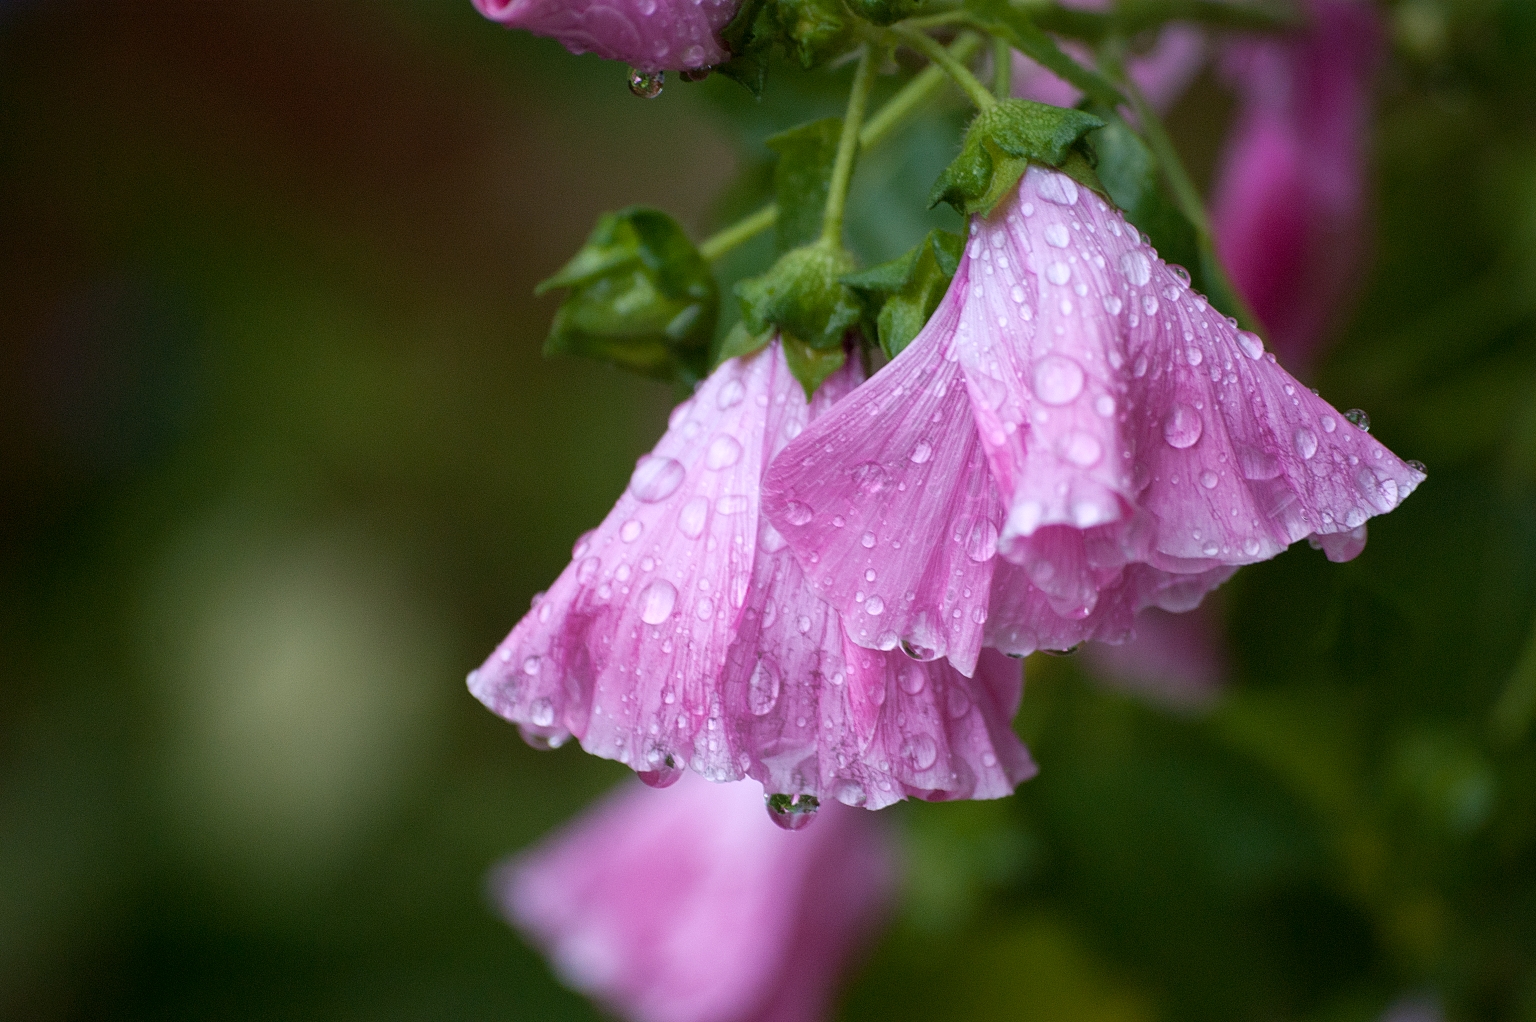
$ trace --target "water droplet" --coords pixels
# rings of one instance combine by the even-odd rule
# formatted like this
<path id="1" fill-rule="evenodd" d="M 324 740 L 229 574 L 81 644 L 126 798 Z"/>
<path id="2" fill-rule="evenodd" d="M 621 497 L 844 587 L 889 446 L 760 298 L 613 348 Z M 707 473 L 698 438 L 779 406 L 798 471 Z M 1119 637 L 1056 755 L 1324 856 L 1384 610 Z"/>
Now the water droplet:
<path id="1" fill-rule="evenodd" d="M 878 616 L 883 613 L 884 605 L 883 600 L 877 596 L 871 596 L 864 604 L 865 612 L 871 616 Z"/>
<path id="2" fill-rule="evenodd" d="M 706 621 L 710 619 L 714 612 L 714 607 L 712 601 L 707 598 L 700 598 L 695 606 L 695 614 L 698 619 L 702 621 Z"/>
<path id="3" fill-rule="evenodd" d="M 1253 481 L 1263 481 L 1276 478 L 1282 473 L 1283 466 L 1279 458 L 1271 452 L 1257 448 L 1240 448 L 1237 452 L 1239 467 L 1244 478 Z"/>
<path id="4" fill-rule="evenodd" d="M 643 531 L 643 525 L 639 520 L 632 519 L 625 522 L 621 528 L 619 534 L 621 540 L 627 543 L 633 542 L 640 537 Z"/>
<path id="5" fill-rule="evenodd" d="M 546 697 L 541 697 L 534 700 L 529 707 L 529 722 L 536 727 L 549 727 L 554 723 L 555 713 L 553 705 L 550 699 Z"/>
<path id="6" fill-rule="evenodd" d="M 1149 367 L 1149 363 L 1147 355 L 1143 354 L 1137 356 L 1133 365 L 1133 376 L 1138 379 L 1145 376 Z"/>
<path id="7" fill-rule="evenodd" d="M 861 463 L 852 470 L 852 474 L 856 483 L 862 492 L 872 495 L 883 491 L 888 483 L 888 477 L 883 467 L 877 463 L 872 461 Z"/>
<path id="8" fill-rule="evenodd" d="M 1199 481 L 1202 486 L 1207 489 L 1214 489 L 1217 485 L 1219 480 L 1217 475 L 1214 471 L 1206 470 L 1200 474 Z"/>
<path id="9" fill-rule="evenodd" d="M 1263 546 L 1258 539 L 1254 537 L 1249 537 L 1243 541 L 1243 548 L 1246 555 L 1251 556 L 1257 556 Z"/>
<path id="10" fill-rule="evenodd" d="M 937 759 L 938 753 L 937 745 L 932 737 L 922 734 L 913 739 L 909 748 L 909 758 L 918 769 L 925 770 L 933 766 Z"/>
<path id="11" fill-rule="evenodd" d="M 1026 294 L 1021 286 L 1016 285 L 1011 288 L 1011 297 L 1014 302 L 1021 305 L 1026 301 Z"/>
<path id="12" fill-rule="evenodd" d="M 809 523 L 813 517 L 813 510 L 807 505 L 798 501 L 789 501 L 785 508 L 785 519 L 793 526 L 803 526 Z"/>
<path id="13" fill-rule="evenodd" d="M 630 90 L 635 96 L 646 99 L 654 99 L 660 95 L 664 86 L 664 71 L 650 72 L 639 71 L 631 68 L 629 72 L 628 84 Z"/>
<path id="14" fill-rule="evenodd" d="M 970 697 L 963 684 L 957 679 L 949 687 L 946 697 L 946 712 L 950 718 L 957 720 L 966 716 L 969 712 L 972 705 Z"/>
<path id="15" fill-rule="evenodd" d="M 588 584 L 595 576 L 601 564 L 600 558 L 593 556 L 584 559 L 578 565 L 575 576 L 576 581 L 582 585 Z"/>
<path id="16" fill-rule="evenodd" d="M 551 734 L 545 734 L 519 724 L 518 729 L 520 736 L 525 743 L 532 748 L 539 751 L 549 751 L 560 748 L 570 737 L 569 733 L 562 732 Z"/>
<path id="17" fill-rule="evenodd" d="M 739 404 L 745 396 L 745 386 L 738 380 L 732 379 L 722 387 L 717 397 L 717 407 L 722 410 L 727 410 Z"/>
<path id="18" fill-rule="evenodd" d="M 1297 451 L 1306 460 L 1313 458 L 1318 448 L 1318 438 L 1311 430 L 1305 427 L 1300 427 L 1295 431 L 1294 440 Z"/>
<path id="19" fill-rule="evenodd" d="M 973 562 L 984 563 L 996 556 L 999 533 L 997 527 L 988 519 L 981 519 L 974 523 L 969 532 L 966 544 L 967 555 Z"/>
<path id="20" fill-rule="evenodd" d="M 1095 410 L 1101 417 L 1108 418 L 1113 416 L 1116 409 L 1116 405 L 1114 399 L 1108 395 L 1101 395 L 1095 399 L 1094 406 Z"/>
<path id="21" fill-rule="evenodd" d="M 1194 445 L 1200 439 L 1203 429 L 1203 423 L 1199 413 L 1184 403 L 1175 403 L 1164 423 L 1163 434 L 1166 442 L 1175 449 L 1186 449 Z"/>
<path id="22" fill-rule="evenodd" d="M 1114 295 L 1106 295 L 1103 300 L 1103 304 L 1106 311 L 1112 316 L 1117 315 L 1122 311 L 1123 305 L 1122 299 Z"/>
<path id="23" fill-rule="evenodd" d="M 695 496 L 685 504 L 679 514 L 678 521 L 679 531 L 688 538 L 697 539 L 702 535 L 706 527 L 710 506 L 709 500 L 702 496 Z"/>
<path id="24" fill-rule="evenodd" d="M 1138 250 L 1123 254 L 1119 262 L 1120 269 L 1130 283 L 1134 286 L 1144 286 L 1150 281 L 1151 273 L 1151 265 L 1146 255 Z"/>
<path id="25" fill-rule="evenodd" d="M 705 459 L 706 467 L 712 470 L 719 470 L 727 468 L 737 463 L 742 453 L 742 448 L 739 442 L 733 437 L 722 433 L 712 441 L 706 452 Z"/>
<path id="26" fill-rule="evenodd" d="M 751 502 L 749 498 L 743 495 L 724 495 L 716 500 L 716 510 L 722 515 L 730 516 L 743 513 L 749 510 L 751 506 Z"/>
<path id="27" fill-rule="evenodd" d="M 1262 339 L 1252 332 L 1240 329 L 1237 334 L 1237 342 L 1246 356 L 1255 360 L 1260 359 L 1264 353 L 1264 347 Z"/>
<path id="28" fill-rule="evenodd" d="M 748 708 L 755 716 L 763 716 L 773 709 L 779 696 L 781 683 L 778 672 L 765 660 L 759 660 L 748 682 Z"/>
<path id="29" fill-rule="evenodd" d="M 771 794 L 766 797 L 767 812 L 771 820 L 782 829 L 792 831 L 802 829 L 811 822 L 819 808 L 819 801 L 814 795 L 804 794 L 793 796 L 786 794 Z"/>
<path id="30" fill-rule="evenodd" d="M 1199 347 L 1191 346 L 1186 349 L 1186 358 L 1190 366 L 1195 367 L 1199 366 L 1203 361 L 1203 352 Z"/>
<path id="31" fill-rule="evenodd" d="M 1336 420 L 1328 416 L 1324 416 L 1321 420 L 1321 424 L 1325 432 L 1330 434 L 1336 431 L 1337 425 Z"/>
<path id="32" fill-rule="evenodd" d="M 660 625 L 672 614 L 678 592 L 671 582 L 664 579 L 658 579 L 649 584 L 641 595 L 641 619 L 649 625 Z"/>
<path id="33" fill-rule="evenodd" d="M 1036 362 L 1033 372 L 1033 389 L 1041 401 L 1048 405 L 1058 406 L 1070 403 L 1082 392 L 1085 377 L 1083 371 L 1077 363 L 1067 357 L 1058 355 L 1049 355 Z"/>
<path id="34" fill-rule="evenodd" d="M 1175 264 L 1171 264 L 1167 267 L 1181 285 L 1187 288 L 1191 283 L 1191 277 L 1190 273 L 1185 267 Z"/>
<path id="35" fill-rule="evenodd" d="M 1159 303 L 1157 298 L 1152 295 L 1145 295 L 1142 302 L 1144 311 L 1148 316 L 1152 316 L 1156 314 L 1159 308 Z"/>
<path id="36" fill-rule="evenodd" d="M 1427 474 L 1427 466 L 1421 461 L 1414 459 L 1406 461 L 1406 465 L 1411 469 L 1421 474 Z"/>
<path id="37" fill-rule="evenodd" d="M 1058 449 L 1062 459 L 1084 468 L 1090 467 L 1098 463 L 1102 456 L 1102 446 L 1096 438 L 1085 433 L 1075 432 L 1064 437 Z"/>
<path id="38" fill-rule="evenodd" d="M 1356 408 L 1344 412 L 1344 418 L 1364 432 L 1369 432 L 1371 424 L 1369 416 L 1364 410 Z"/>
<path id="39" fill-rule="evenodd" d="M 678 764 L 671 755 L 667 755 L 663 764 L 653 771 L 637 771 L 638 779 L 652 788 L 661 789 L 669 787 L 674 784 L 683 776 L 685 769 L 682 765 Z"/>
<path id="40" fill-rule="evenodd" d="M 1083 643 L 1079 643 L 1071 647 L 1064 649 L 1047 649 L 1040 651 L 1047 655 L 1059 657 L 1070 656 L 1076 654 L 1082 647 Z"/>
<path id="41" fill-rule="evenodd" d="M 910 455 L 910 460 L 916 464 L 923 464 L 931 459 L 933 451 L 931 446 L 926 442 L 919 442 L 913 449 Z"/>
<path id="42" fill-rule="evenodd" d="M 654 503 L 664 500 L 674 492 L 682 482 L 686 474 L 684 467 L 672 458 L 648 455 L 640 459 L 630 481 L 629 489 L 636 499 L 646 503 Z"/>
<path id="43" fill-rule="evenodd" d="M 539 656 L 529 656 L 524 661 L 522 665 L 522 670 L 524 674 L 531 676 L 536 676 L 539 672 L 541 660 Z"/>
<path id="44" fill-rule="evenodd" d="M 1043 199 L 1059 205 L 1075 205 L 1080 197 L 1076 183 L 1064 174 L 1054 171 L 1042 171 L 1037 181 L 1036 192 Z"/>
<path id="45" fill-rule="evenodd" d="M 1055 262 L 1048 268 L 1046 276 L 1051 283 L 1058 285 L 1065 285 L 1070 280 L 1071 272 L 1067 264 L 1063 262 Z"/>
<path id="46" fill-rule="evenodd" d="M 1060 223 L 1052 223 L 1046 227 L 1043 233 L 1047 244 L 1057 248 L 1066 248 L 1070 243 L 1070 234 L 1066 226 Z"/>

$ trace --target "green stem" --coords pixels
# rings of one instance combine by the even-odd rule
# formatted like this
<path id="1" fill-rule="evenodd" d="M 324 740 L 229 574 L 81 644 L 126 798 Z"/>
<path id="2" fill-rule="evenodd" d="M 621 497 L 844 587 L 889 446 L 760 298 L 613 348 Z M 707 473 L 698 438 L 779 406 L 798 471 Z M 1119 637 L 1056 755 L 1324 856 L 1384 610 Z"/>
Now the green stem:
<path id="1" fill-rule="evenodd" d="M 1282 2 L 1234 3 L 1227 0 L 1121 0 L 1111 11 L 1103 12 L 1066 8 L 1054 3 L 1028 4 L 1029 17 L 1045 31 L 1095 44 L 1114 36 L 1127 38 L 1175 21 L 1192 22 L 1216 28 L 1244 31 L 1272 32 L 1294 29 L 1303 22 L 1294 5 Z"/>
<path id="2" fill-rule="evenodd" d="M 1492 716 L 1492 725 L 1496 737 L 1508 744 L 1514 744 L 1524 738 L 1536 713 L 1536 630 L 1533 631 L 1510 678 L 1495 705 Z"/>
<path id="3" fill-rule="evenodd" d="M 711 236 L 699 245 L 698 250 L 702 258 L 710 262 L 716 261 L 732 250 L 772 227 L 777 222 L 778 212 L 777 204 L 768 204 L 747 217 Z"/>
<path id="4" fill-rule="evenodd" d="M 999 5 L 1000 10 L 988 17 L 973 15 L 969 23 L 980 31 L 1007 40 L 1010 45 L 1099 103 L 1113 107 L 1125 101 L 1114 85 L 1096 72 L 1083 66 L 1059 48 L 1053 38 L 1034 24 L 1027 13 L 1012 5 Z"/>
<path id="5" fill-rule="evenodd" d="M 943 45 L 923 32 L 898 24 L 891 32 L 906 45 L 927 56 L 953 80 L 967 95 L 979 110 L 986 111 L 995 106 L 998 101 L 961 61 L 956 59 Z"/>
<path id="6" fill-rule="evenodd" d="M 831 177 L 822 226 L 822 242 L 834 246 L 841 246 L 845 207 L 855 161 L 860 145 L 860 134 L 875 76 L 875 46 L 867 41 L 862 47 L 851 90 Z"/>
<path id="7" fill-rule="evenodd" d="M 993 44 L 994 83 L 993 92 L 1000 100 L 1011 97 L 1012 71 L 1012 48 L 1006 40 L 994 38 Z"/>
<path id="8" fill-rule="evenodd" d="M 882 141 L 922 105 L 933 97 L 948 81 L 948 77 L 939 66 L 930 66 L 915 76 L 893 96 L 883 107 L 867 120 L 859 134 L 860 150 L 868 149 Z M 698 250 L 705 261 L 714 262 L 776 224 L 778 212 L 776 204 L 769 203 L 742 220 L 723 229 L 700 244 Z M 958 60 L 967 60 L 977 52 L 982 40 L 972 32 L 958 36 L 948 51 Z"/>

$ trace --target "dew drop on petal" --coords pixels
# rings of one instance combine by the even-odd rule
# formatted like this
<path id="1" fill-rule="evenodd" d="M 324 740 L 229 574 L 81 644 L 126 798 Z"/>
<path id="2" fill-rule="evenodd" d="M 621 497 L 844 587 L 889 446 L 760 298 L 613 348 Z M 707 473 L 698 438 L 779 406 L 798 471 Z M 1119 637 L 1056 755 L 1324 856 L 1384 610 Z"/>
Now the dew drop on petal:
<path id="1" fill-rule="evenodd" d="M 1410 459 L 1405 464 L 1411 469 L 1418 473 L 1427 475 L 1427 467 L 1424 462 L 1414 459 Z"/>
<path id="2" fill-rule="evenodd" d="M 1038 398 L 1047 405 L 1060 406 L 1071 402 L 1081 393 L 1084 383 L 1084 372 L 1078 364 L 1065 356 L 1049 355 L 1037 361 L 1033 371 L 1033 388 Z"/>
<path id="3" fill-rule="evenodd" d="M 1114 415 L 1116 409 L 1116 405 L 1114 399 L 1108 395 L 1101 395 L 1095 399 L 1094 406 L 1095 410 L 1101 417 L 1108 418 Z"/>
<path id="4" fill-rule="evenodd" d="M 909 458 L 914 464 L 923 464 L 927 462 L 931 459 L 933 452 L 931 445 L 926 442 L 920 442 L 914 446 Z"/>
<path id="5" fill-rule="evenodd" d="M 1214 471 L 1206 470 L 1199 475 L 1199 481 L 1202 486 L 1207 489 L 1214 489 L 1217 485 L 1219 480 L 1217 475 Z"/>
<path id="6" fill-rule="evenodd" d="M 771 820 L 782 829 L 792 831 L 802 829 L 811 822 L 819 808 L 819 800 L 813 795 L 805 794 L 794 796 L 786 794 L 773 794 L 766 796 L 767 811 Z"/>
<path id="7" fill-rule="evenodd" d="M 1344 412 L 1344 418 L 1364 432 L 1369 432 L 1371 424 L 1369 416 L 1364 410 L 1356 408 Z"/>
<path id="8" fill-rule="evenodd" d="M 910 759 L 919 770 L 925 770 L 933 766 L 938 756 L 937 746 L 933 738 L 926 734 L 922 734 L 913 739 L 910 748 Z"/>
<path id="9" fill-rule="evenodd" d="M 631 477 L 629 489 L 636 499 L 646 503 L 656 503 L 670 496 L 682 482 L 686 474 L 684 467 L 676 460 L 666 457 L 647 455 L 641 459 Z"/>
<path id="10" fill-rule="evenodd" d="M 1318 438 L 1311 430 L 1305 427 L 1300 427 L 1295 431 L 1294 438 L 1296 449 L 1303 459 L 1310 460 L 1316 454 L 1318 447 Z"/>
<path id="11" fill-rule="evenodd" d="M 1146 255 L 1139 251 L 1134 251 L 1123 254 L 1119 262 L 1121 271 L 1132 285 L 1138 287 L 1145 286 L 1151 279 L 1151 265 Z"/>
<path id="12" fill-rule="evenodd" d="M 733 437 L 722 433 L 713 440 L 706 451 L 705 460 L 706 467 L 712 470 L 719 470 L 727 468 L 737 463 L 742 453 L 742 448 L 739 442 Z"/>
<path id="13" fill-rule="evenodd" d="M 793 526 L 803 526 L 809 523 L 813 517 L 812 509 L 807 505 L 798 501 L 789 501 L 785 508 L 785 519 Z"/>
<path id="14" fill-rule="evenodd" d="M 1194 445 L 1200 439 L 1203 429 L 1203 424 L 1200 414 L 1194 409 L 1184 403 L 1175 403 L 1164 422 L 1163 433 L 1166 442 L 1175 449 L 1186 449 Z"/>
<path id="15" fill-rule="evenodd" d="M 1091 467 L 1099 462 L 1102 456 L 1102 446 L 1096 438 L 1085 433 L 1075 432 L 1063 438 L 1059 451 L 1064 460 L 1084 468 Z"/>
<path id="16" fill-rule="evenodd" d="M 1143 299 L 1143 309 L 1148 316 L 1152 316 L 1156 314 L 1160 306 L 1157 298 L 1152 295 L 1145 295 Z"/>
<path id="17" fill-rule="evenodd" d="M 727 410 L 739 404 L 745 396 L 745 386 L 738 380 L 732 379 L 722 387 L 717 397 L 717 407 L 721 410 Z"/>
<path id="18" fill-rule="evenodd" d="M 588 584 L 596 574 L 601 564 L 600 559 L 595 556 L 584 558 L 578 565 L 575 576 L 576 581 L 582 585 Z"/>
<path id="19" fill-rule="evenodd" d="M 637 771 L 636 775 L 640 781 L 652 788 L 661 789 L 669 787 L 677 782 L 684 775 L 685 767 L 675 764 L 671 756 L 668 756 L 664 765 L 650 771 Z"/>
<path id="20" fill-rule="evenodd" d="M 643 531 L 643 525 L 639 520 L 631 519 L 623 524 L 620 529 L 619 534 L 621 540 L 627 543 L 633 542 L 640 537 Z"/>
<path id="21" fill-rule="evenodd" d="M 695 496 L 684 505 L 679 514 L 678 521 L 678 529 L 686 538 L 697 539 L 704 533 L 711 505 L 707 497 Z"/>
<path id="22" fill-rule="evenodd" d="M 884 611 L 884 604 L 882 599 L 877 596 L 872 596 L 864 602 L 864 611 L 871 616 L 879 616 Z"/>
<path id="23" fill-rule="evenodd" d="M 968 535 L 966 547 L 968 556 L 973 562 L 984 563 L 996 556 L 999 536 L 997 527 L 988 519 L 983 518 L 974 523 Z"/>
<path id="24" fill-rule="evenodd" d="M 1051 264 L 1047 271 L 1046 276 L 1051 283 L 1058 285 L 1065 285 L 1070 280 L 1071 271 L 1066 263 L 1057 261 Z"/>
<path id="25" fill-rule="evenodd" d="M 861 545 L 867 549 L 872 549 L 876 544 L 877 540 L 873 532 L 865 532 L 861 538 Z"/>
<path id="26" fill-rule="evenodd" d="M 771 711 L 776 704 L 779 697 L 781 682 L 778 672 L 765 660 L 759 660 L 748 682 L 748 707 L 753 715 L 762 716 Z"/>
<path id="27" fill-rule="evenodd" d="M 750 509 L 751 505 L 750 499 L 743 495 L 735 494 L 722 496 L 717 499 L 715 504 L 717 512 L 723 515 L 729 516 L 743 513 Z"/>
<path id="28" fill-rule="evenodd" d="M 1103 300 L 1103 304 L 1106 311 L 1111 315 L 1117 315 L 1122 311 L 1123 305 L 1122 299 L 1115 295 L 1106 295 Z"/>
<path id="29" fill-rule="evenodd" d="M 965 717 L 970 711 L 972 704 L 969 696 L 963 684 L 957 680 L 949 686 L 945 702 L 947 715 L 952 719 L 959 719 Z"/>
<path id="30" fill-rule="evenodd" d="M 875 462 L 871 461 L 862 463 L 852 470 L 852 474 L 856 483 L 862 492 L 872 495 L 883 491 L 888 483 L 888 475 L 882 466 Z"/>
<path id="31" fill-rule="evenodd" d="M 1075 205 L 1079 197 L 1079 191 L 1074 181 L 1061 172 L 1045 171 L 1039 178 L 1036 185 L 1036 192 L 1043 199 L 1059 205 Z"/>
<path id="32" fill-rule="evenodd" d="M 1052 223 L 1046 227 L 1043 233 L 1047 243 L 1056 248 L 1066 248 L 1070 243 L 1070 234 L 1066 226 L 1060 223 Z"/>
<path id="33" fill-rule="evenodd" d="M 529 722 L 538 727 L 550 727 L 554 722 L 555 714 L 552 702 L 546 697 L 540 697 L 532 702 L 529 706 Z"/>
<path id="34" fill-rule="evenodd" d="M 1255 360 L 1262 358 L 1264 351 L 1262 339 L 1252 332 L 1240 329 L 1237 334 L 1237 342 L 1246 356 Z"/>
<path id="35" fill-rule="evenodd" d="M 1189 365 L 1193 367 L 1199 366 L 1203 361 L 1203 352 L 1199 347 L 1191 345 L 1186 350 L 1186 358 Z"/>
<path id="36" fill-rule="evenodd" d="M 664 579 L 657 579 L 649 584 L 640 597 L 641 620 L 650 625 L 658 625 L 664 622 L 672 613 L 677 597 L 677 591 L 671 582 Z"/>

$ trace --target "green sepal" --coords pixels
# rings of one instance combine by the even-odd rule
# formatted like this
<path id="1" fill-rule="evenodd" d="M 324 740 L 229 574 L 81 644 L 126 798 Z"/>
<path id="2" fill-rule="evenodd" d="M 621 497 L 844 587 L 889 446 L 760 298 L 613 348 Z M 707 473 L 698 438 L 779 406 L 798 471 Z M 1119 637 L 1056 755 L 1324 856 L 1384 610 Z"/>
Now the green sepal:
<path id="1" fill-rule="evenodd" d="M 749 330 L 745 324 L 738 321 L 722 340 L 714 360 L 716 366 L 731 358 L 749 355 L 765 347 L 774 334 L 772 329 L 756 333 Z"/>
<path id="2" fill-rule="evenodd" d="M 769 138 L 766 143 L 778 156 L 774 171 L 774 193 L 779 212 L 775 225 L 777 251 L 781 254 L 812 242 L 819 236 L 843 123 L 840 118 L 827 118 L 804 124 Z"/>
<path id="3" fill-rule="evenodd" d="M 921 13 L 925 8 L 925 0 L 847 0 L 848 7 L 860 17 L 876 25 L 887 26 Z"/>
<path id="4" fill-rule="evenodd" d="M 803 68 L 809 70 L 847 52 L 854 43 L 853 23 L 842 0 L 773 0 L 781 44 L 785 51 L 797 59 Z"/>
<path id="5" fill-rule="evenodd" d="M 560 286 L 571 290 L 555 315 L 544 349 L 546 354 L 572 354 L 607 361 L 657 379 L 690 383 L 702 378 L 709 369 L 709 350 L 719 306 L 718 288 L 709 267 L 677 222 L 665 213 L 645 207 L 632 207 L 602 216 L 583 248 L 556 274 L 536 287 L 539 294 Z"/>
<path id="6" fill-rule="evenodd" d="M 781 342 L 788 367 L 805 391 L 807 401 L 811 400 L 822 382 L 844 366 L 847 357 L 846 350 L 843 346 L 825 350 L 814 349 L 791 337 L 783 336 Z"/>
<path id="7" fill-rule="evenodd" d="M 1150 238 L 1163 261 L 1184 266 L 1191 273 L 1191 287 L 1205 295 L 1214 307 L 1227 316 L 1241 316 L 1241 303 L 1236 299 L 1209 242 L 1179 209 L 1163 188 L 1158 158 L 1133 129 L 1113 111 L 1099 109 L 1106 123 L 1088 137 L 1097 157 L 1096 172 L 1104 193 L 1124 212 L 1128 221 Z"/>
<path id="8" fill-rule="evenodd" d="M 820 242 L 787 252 L 763 275 L 738 282 L 735 289 L 747 329 L 757 334 L 776 328 L 783 334 L 817 350 L 829 350 L 840 347 L 847 332 L 867 320 L 867 306 L 856 292 L 839 279 L 856 268 L 852 257 L 839 247 Z"/>
<path id="9" fill-rule="evenodd" d="M 715 72 L 732 79 L 748 88 L 756 98 L 761 98 L 766 78 L 768 64 L 774 40 L 777 33 L 771 4 L 766 0 L 745 0 L 731 20 L 720 32 L 720 40 L 733 55 L 731 59 L 713 68 Z"/>
<path id="10" fill-rule="evenodd" d="M 869 295 L 873 301 L 884 298 L 877 319 L 879 341 L 887 356 L 894 358 L 917 336 L 939 305 L 958 266 L 965 244 L 964 236 L 935 229 L 916 247 L 897 259 L 861 272 L 843 276 L 842 282 Z"/>
<path id="11" fill-rule="evenodd" d="M 946 201 L 964 216 L 989 213 L 1016 185 L 1031 161 L 1062 168 L 1087 133 L 1104 125 L 1103 119 L 1082 111 L 1051 106 L 1026 100 L 1004 100 L 977 115 L 968 129 L 959 156 L 943 171 L 930 193 L 930 207 Z"/>

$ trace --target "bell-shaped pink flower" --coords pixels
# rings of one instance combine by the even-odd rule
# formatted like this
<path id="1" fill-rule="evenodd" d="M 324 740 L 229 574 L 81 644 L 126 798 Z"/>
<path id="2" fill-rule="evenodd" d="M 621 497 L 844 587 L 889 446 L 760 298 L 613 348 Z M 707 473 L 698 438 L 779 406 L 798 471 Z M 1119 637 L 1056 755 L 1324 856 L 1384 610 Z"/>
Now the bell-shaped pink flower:
<path id="1" fill-rule="evenodd" d="M 1307 27 L 1293 37 L 1246 40 L 1228 47 L 1221 65 L 1237 89 L 1242 106 L 1217 172 L 1212 211 L 1217 250 L 1239 293 L 1269 330 L 1272 345 L 1286 366 L 1304 368 L 1358 277 L 1364 255 L 1367 157 L 1372 79 L 1384 52 L 1385 36 L 1375 5 L 1363 0 L 1309 0 Z"/>
<path id="2" fill-rule="evenodd" d="M 505 864 L 493 878 L 494 892 L 511 922 L 545 950 L 563 981 L 631 1022 L 816 1022 L 826 1016 L 838 982 L 891 903 L 896 877 L 894 846 L 878 818 L 829 805 L 815 827 L 794 835 L 776 829 L 763 814 L 761 788 L 750 782 L 717 785 L 692 777 L 663 792 L 626 784 L 557 835 Z"/>
<path id="3" fill-rule="evenodd" d="M 641 459 L 624 495 L 602 525 L 576 543 L 572 562 L 468 683 L 474 695 L 537 743 L 557 745 L 573 734 L 588 752 L 626 763 L 652 783 L 665 784 L 686 767 L 719 782 L 753 776 L 773 793 L 812 795 L 876 809 L 910 795 L 931 799 L 1002 797 L 1035 771 L 1027 752 L 1010 729 L 1022 692 L 1022 668 L 997 656 L 968 679 L 926 646 L 912 645 L 909 654 L 871 650 L 849 640 L 838 615 L 814 594 L 782 535 L 758 515 L 762 468 L 819 412 L 853 389 L 860 376 L 856 360 L 828 380 L 808 405 L 776 341 L 759 353 L 726 362 L 671 414 L 670 428 L 651 454 Z"/>
<path id="4" fill-rule="evenodd" d="M 1092 674 L 1115 689 L 1142 694 L 1149 699 L 1176 707 L 1196 707 L 1206 703 L 1219 691 L 1225 676 L 1225 653 L 1219 622 L 1209 601 L 1189 612 L 1176 615 L 1152 606 L 1136 616 L 1134 636 L 1122 644 L 1092 643 L 1082 654 Z"/>
<path id="5" fill-rule="evenodd" d="M 595 53 L 605 59 L 624 61 L 640 71 L 653 72 L 668 69 L 688 70 L 711 66 L 729 60 L 731 55 L 716 36 L 735 14 L 740 0 L 473 0 L 479 13 L 510 28 L 518 28 L 557 40 L 574 54 Z"/>
<path id="6" fill-rule="evenodd" d="M 1116 209 L 1060 172 L 1031 165 L 1012 196 L 986 220 L 977 219 L 951 287 L 927 326 L 888 367 L 804 431 L 771 465 L 764 486 L 765 513 L 791 544 L 819 594 L 845 615 L 847 634 L 862 644 L 884 649 L 921 634 L 964 671 L 982 642 L 1014 654 L 1089 640 L 1122 641 L 1140 608 L 1188 610 L 1240 565 L 1270 558 L 1296 540 L 1313 535 L 1335 560 L 1355 556 L 1364 545 L 1366 519 L 1394 508 L 1425 477 L 1280 369 L 1257 336 L 1243 332 L 1189 288 L 1187 273 L 1163 263 Z"/>

